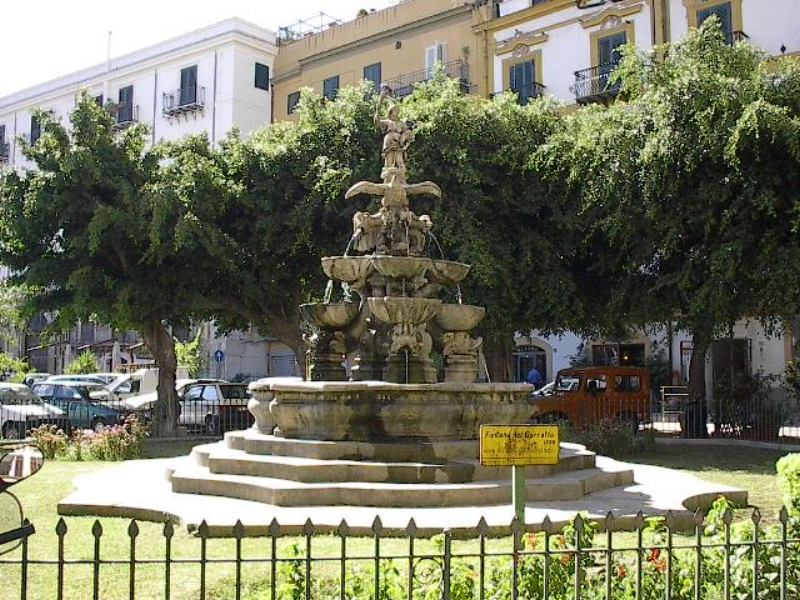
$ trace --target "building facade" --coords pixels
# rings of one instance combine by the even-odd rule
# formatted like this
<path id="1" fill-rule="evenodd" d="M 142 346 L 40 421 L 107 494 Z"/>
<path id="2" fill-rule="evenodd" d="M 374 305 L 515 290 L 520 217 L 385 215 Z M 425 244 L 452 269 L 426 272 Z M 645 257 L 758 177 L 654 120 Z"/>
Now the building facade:
<path id="1" fill-rule="evenodd" d="M 275 63 L 274 90 L 275 103 L 274 116 L 276 120 L 291 119 L 303 88 L 310 88 L 332 99 L 340 88 L 365 80 L 372 81 L 378 87 L 383 84 L 391 88 L 397 98 L 411 93 L 414 84 L 430 78 L 437 62 L 442 63 L 447 74 L 460 80 L 466 92 L 483 95 L 487 93 L 484 74 L 485 50 L 482 40 L 473 30 L 484 11 L 475 8 L 474 3 L 461 0 L 406 0 L 383 10 L 367 13 L 347 23 L 335 24 L 318 32 L 280 40 L 280 49 Z"/>

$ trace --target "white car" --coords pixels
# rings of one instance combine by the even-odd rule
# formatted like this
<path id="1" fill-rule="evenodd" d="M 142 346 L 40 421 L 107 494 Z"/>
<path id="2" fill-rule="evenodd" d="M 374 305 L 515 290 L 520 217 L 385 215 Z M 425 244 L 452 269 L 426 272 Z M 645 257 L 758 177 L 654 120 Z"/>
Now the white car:
<path id="1" fill-rule="evenodd" d="M 46 424 L 53 424 L 66 431 L 67 418 L 64 412 L 60 409 L 44 402 L 27 386 L 23 384 L 0 383 L 0 433 L 4 439 L 22 439 L 30 429 Z"/>

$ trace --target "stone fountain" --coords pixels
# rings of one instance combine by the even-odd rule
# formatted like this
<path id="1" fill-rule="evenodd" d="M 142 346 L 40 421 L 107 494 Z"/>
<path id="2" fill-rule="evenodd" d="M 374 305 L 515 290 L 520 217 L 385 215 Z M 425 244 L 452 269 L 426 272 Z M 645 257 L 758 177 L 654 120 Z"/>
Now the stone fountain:
<path id="1" fill-rule="evenodd" d="M 478 382 L 481 339 L 472 334 L 485 315 L 485 308 L 462 303 L 458 285 L 468 274 L 470 265 L 431 257 L 432 219 L 412 212 L 408 197 L 424 194 L 440 198 L 441 190 L 432 182 L 410 184 L 406 182 L 405 154 L 414 136 L 409 125 L 400 121 L 393 106 L 385 119 L 375 117 L 384 132 L 382 183 L 358 182 L 349 189 L 346 198 L 368 195 L 381 197 L 381 208 L 374 214 L 355 212 L 349 248 L 357 254 L 322 258 L 322 269 L 331 280 L 324 301 L 300 306 L 307 329 L 310 379 L 264 379 L 250 385 L 252 396 L 248 407 L 256 419 L 252 429 L 227 433 L 223 442 L 196 446 L 189 457 L 169 460 L 166 479 L 147 465 L 127 467 L 78 482 L 79 490 L 58 506 L 61 514 L 101 514 L 160 520 L 167 513 L 193 527 L 205 522 L 216 535 L 230 535 L 237 519 L 251 532 L 264 532 L 271 519 L 279 520 L 284 533 L 303 531 L 310 516 L 319 530 L 334 530 L 345 516 L 351 532 L 371 533 L 382 522 L 387 531 L 402 532 L 412 516 L 415 530 L 435 533 L 443 527 L 470 529 L 482 514 L 491 528 L 504 533 L 511 518 L 509 469 L 479 465 L 478 435 L 481 424 L 526 423 L 532 414 L 529 384 Z M 553 523 L 564 522 L 581 509 L 599 517 L 612 510 L 619 526 L 635 526 L 635 511 L 677 511 L 690 525 L 693 509 L 707 507 L 720 492 L 746 504 L 744 492 L 700 482 L 671 485 L 679 475 L 671 471 L 643 473 L 634 486 L 634 466 L 598 457 L 581 446 L 562 443 L 560 465 L 526 468 L 527 523 L 540 528 L 546 514 Z M 333 301 L 332 290 L 339 283 L 343 298 Z M 434 352 L 443 358 L 437 370 Z M 345 369 L 345 359 L 352 359 L 352 369 Z"/>

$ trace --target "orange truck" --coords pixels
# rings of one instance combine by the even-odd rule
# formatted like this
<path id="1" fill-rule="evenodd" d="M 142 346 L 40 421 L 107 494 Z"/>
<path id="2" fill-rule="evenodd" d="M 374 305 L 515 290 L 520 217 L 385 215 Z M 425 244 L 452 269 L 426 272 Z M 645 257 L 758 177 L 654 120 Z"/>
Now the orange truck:
<path id="1" fill-rule="evenodd" d="M 542 423 L 564 421 L 575 427 L 582 428 L 598 424 L 605 419 L 614 419 L 629 423 L 636 432 L 642 422 L 650 422 L 651 404 L 651 382 L 649 369 L 634 367 L 588 367 L 564 369 L 558 372 L 555 381 L 536 392 L 531 397 L 534 407 L 532 421 Z"/>

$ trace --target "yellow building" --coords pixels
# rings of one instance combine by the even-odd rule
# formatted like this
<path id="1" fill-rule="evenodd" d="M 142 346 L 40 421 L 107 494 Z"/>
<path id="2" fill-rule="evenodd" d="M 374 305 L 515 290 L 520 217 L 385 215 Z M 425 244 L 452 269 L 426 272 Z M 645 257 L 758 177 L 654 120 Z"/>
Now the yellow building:
<path id="1" fill-rule="evenodd" d="M 274 104 L 273 114 L 275 121 L 290 118 L 302 88 L 311 88 L 332 99 L 339 89 L 365 79 L 388 85 L 397 98 L 409 94 L 414 84 L 429 78 L 436 62 L 442 62 L 448 75 L 459 79 L 467 92 L 486 95 L 485 66 L 487 62 L 483 36 L 475 34 L 474 28 L 489 12 L 487 6 L 476 8 L 473 3 L 462 0 L 405 0 L 394 6 L 366 14 L 346 23 L 333 24 L 319 32 L 302 35 L 297 39 L 281 40 L 273 76 Z"/>

